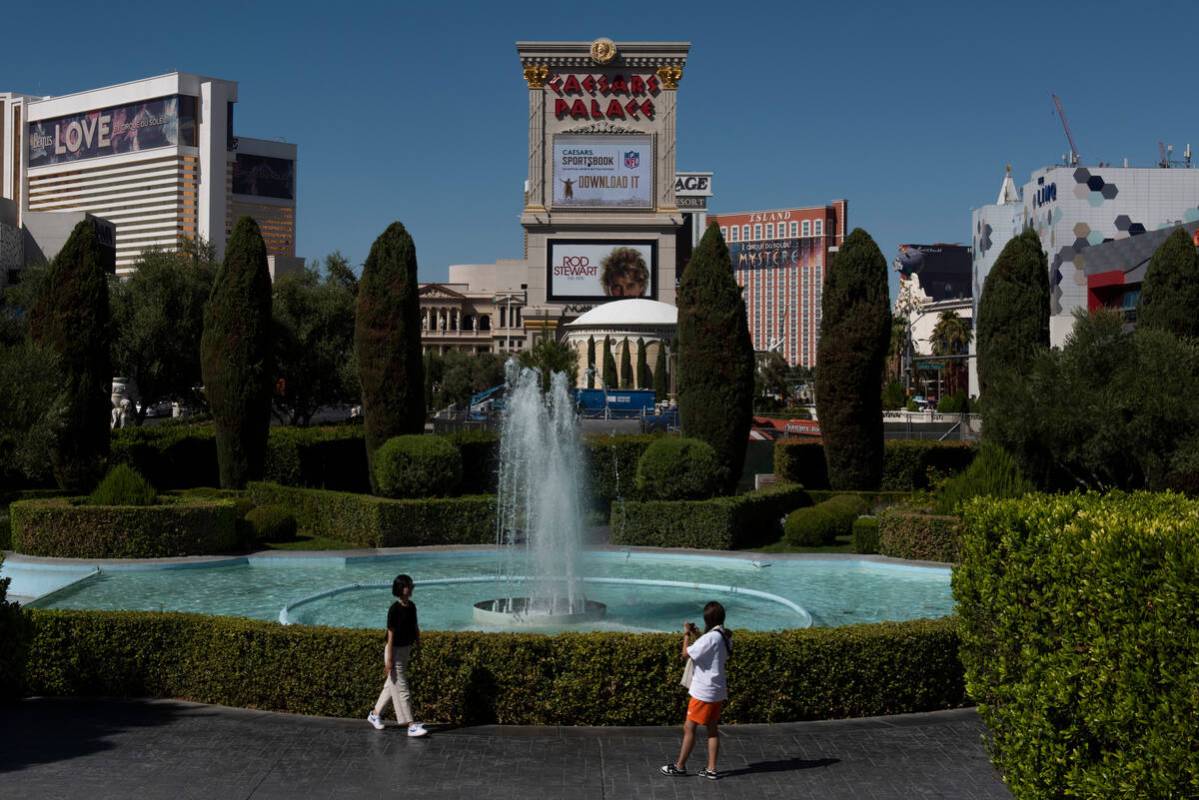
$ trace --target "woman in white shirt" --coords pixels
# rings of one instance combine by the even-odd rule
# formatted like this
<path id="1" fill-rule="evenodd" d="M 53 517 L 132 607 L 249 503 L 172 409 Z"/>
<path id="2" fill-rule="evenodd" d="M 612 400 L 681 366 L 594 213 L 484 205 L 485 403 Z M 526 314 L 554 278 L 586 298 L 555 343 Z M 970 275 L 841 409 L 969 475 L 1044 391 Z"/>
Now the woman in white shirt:
<path id="1" fill-rule="evenodd" d="M 684 728 L 682 746 L 676 763 L 662 766 L 660 770 L 664 775 L 675 776 L 686 775 L 686 763 L 694 747 L 696 727 L 703 725 L 708 729 L 708 754 L 707 767 L 696 774 L 715 781 L 719 776 L 716 767 L 719 750 L 719 721 L 722 707 L 727 698 L 726 664 L 731 651 L 731 634 L 724 629 L 725 610 L 719 602 L 708 602 L 704 609 L 705 631 L 701 636 L 693 623 L 685 622 L 681 656 L 691 659 L 690 681 L 688 685 L 690 697 Z"/>

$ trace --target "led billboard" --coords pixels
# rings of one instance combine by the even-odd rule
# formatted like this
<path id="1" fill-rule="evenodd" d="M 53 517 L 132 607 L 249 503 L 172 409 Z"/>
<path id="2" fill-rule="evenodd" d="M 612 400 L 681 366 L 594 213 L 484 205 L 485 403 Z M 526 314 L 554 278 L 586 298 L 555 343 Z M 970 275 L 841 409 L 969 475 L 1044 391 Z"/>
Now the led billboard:
<path id="1" fill-rule="evenodd" d="M 553 206 L 557 208 L 653 208 L 653 138 L 647 135 L 622 135 L 592 136 L 567 134 L 555 136 L 553 142 Z"/>
<path id="2" fill-rule="evenodd" d="M 657 255 L 657 240 L 552 240 L 548 242 L 547 284 L 549 300 L 580 301 L 600 301 L 638 297 L 652 299 L 656 297 Z"/>

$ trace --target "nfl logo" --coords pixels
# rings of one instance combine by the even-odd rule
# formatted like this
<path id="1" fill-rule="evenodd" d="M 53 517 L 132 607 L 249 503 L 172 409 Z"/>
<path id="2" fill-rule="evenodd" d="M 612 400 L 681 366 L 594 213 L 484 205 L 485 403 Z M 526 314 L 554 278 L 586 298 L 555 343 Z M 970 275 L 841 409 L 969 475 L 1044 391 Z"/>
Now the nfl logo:
<path id="1" fill-rule="evenodd" d="M 639 165 L 640 157 L 638 151 L 629 151 L 624 154 L 624 163 L 627 169 L 636 169 Z"/>

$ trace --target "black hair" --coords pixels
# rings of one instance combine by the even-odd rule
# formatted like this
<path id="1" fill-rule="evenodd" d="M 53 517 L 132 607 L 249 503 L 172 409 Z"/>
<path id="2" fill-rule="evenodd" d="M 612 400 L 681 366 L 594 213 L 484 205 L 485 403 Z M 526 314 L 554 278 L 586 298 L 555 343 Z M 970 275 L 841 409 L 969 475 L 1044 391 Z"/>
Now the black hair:
<path id="1" fill-rule="evenodd" d="M 392 594 L 397 598 L 402 597 L 402 590 L 406 587 L 411 590 L 414 585 L 413 579 L 408 574 L 400 574 L 393 580 L 392 589 Z"/>
<path id="2" fill-rule="evenodd" d="M 725 609 L 719 602 L 711 601 L 705 605 L 703 612 L 703 616 L 705 623 L 705 634 L 717 626 L 723 624 L 725 620 Z"/>

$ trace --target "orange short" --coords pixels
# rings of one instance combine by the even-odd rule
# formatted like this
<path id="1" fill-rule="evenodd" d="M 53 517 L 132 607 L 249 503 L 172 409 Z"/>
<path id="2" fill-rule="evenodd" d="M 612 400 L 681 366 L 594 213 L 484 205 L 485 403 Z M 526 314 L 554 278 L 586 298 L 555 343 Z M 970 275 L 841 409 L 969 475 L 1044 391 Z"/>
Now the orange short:
<path id="1" fill-rule="evenodd" d="M 719 722 L 722 708 L 724 701 L 706 702 L 690 697 L 686 719 L 704 726 L 714 725 Z"/>

